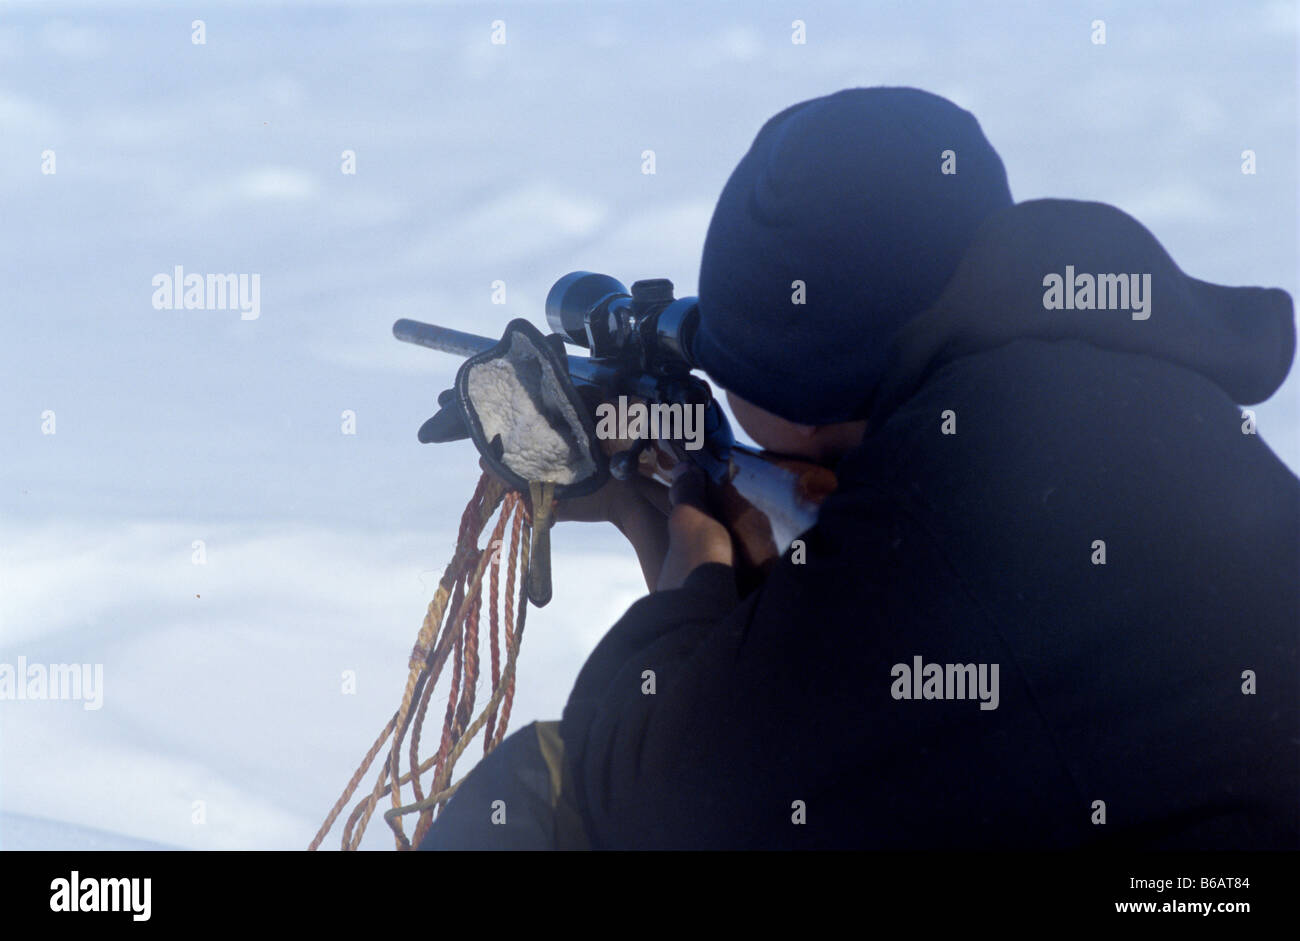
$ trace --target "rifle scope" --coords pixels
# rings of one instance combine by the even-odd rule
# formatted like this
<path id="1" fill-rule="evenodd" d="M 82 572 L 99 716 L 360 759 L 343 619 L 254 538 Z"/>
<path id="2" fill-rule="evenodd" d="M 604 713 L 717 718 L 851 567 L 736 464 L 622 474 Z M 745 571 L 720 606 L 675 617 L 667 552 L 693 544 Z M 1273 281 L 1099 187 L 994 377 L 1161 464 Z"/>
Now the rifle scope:
<path id="1" fill-rule="evenodd" d="M 698 299 L 694 297 L 674 298 L 672 282 L 664 278 L 636 281 L 630 290 L 612 276 L 576 270 L 559 279 L 549 291 L 546 302 L 546 316 L 550 327 L 569 342 L 588 349 L 593 359 L 617 359 L 651 373 L 663 376 L 682 375 L 697 366 L 690 349 L 699 316 Z"/>

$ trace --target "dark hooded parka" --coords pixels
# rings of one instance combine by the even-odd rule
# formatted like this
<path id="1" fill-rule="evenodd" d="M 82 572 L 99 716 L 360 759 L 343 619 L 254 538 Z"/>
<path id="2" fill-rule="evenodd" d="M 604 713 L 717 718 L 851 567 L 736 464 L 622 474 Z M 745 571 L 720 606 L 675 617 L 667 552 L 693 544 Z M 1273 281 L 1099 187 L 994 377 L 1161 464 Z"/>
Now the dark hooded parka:
<path id="1" fill-rule="evenodd" d="M 1240 405 L 1265 400 L 1281 385 L 1295 352 L 1291 300 L 1278 289 L 1220 287 L 1185 276 L 1142 225 L 1106 204 L 1040 199 L 1001 210 L 984 224 L 940 298 L 898 334 L 873 397 L 866 439 L 838 465 L 839 486 L 812 528 L 758 589 L 740 598 L 731 569 L 715 563 L 697 569 L 682 588 L 645 596 L 610 629 L 580 672 L 561 724 L 569 795 L 595 848 L 976 848 L 1117 846 L 1168 849 L 1296 849 L 1300 756 L 1297 646 L 1300 486 Z M 1113 278 L 1098 309 L 1099 275 L 1131 275 L 1126 308 Z"/>

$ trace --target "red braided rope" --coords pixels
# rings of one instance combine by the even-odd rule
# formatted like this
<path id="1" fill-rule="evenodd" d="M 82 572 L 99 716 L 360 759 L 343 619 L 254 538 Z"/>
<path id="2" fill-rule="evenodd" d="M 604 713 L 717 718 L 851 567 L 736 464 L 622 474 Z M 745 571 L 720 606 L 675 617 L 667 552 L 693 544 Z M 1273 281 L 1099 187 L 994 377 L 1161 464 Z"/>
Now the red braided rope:
<path id="1" fill-rule="evenodd" d="M 499 553 L 505 513 L 501 518 L 488 549 L 492 554 L 491 560 L 489 596 L 489 624 L 490 668 L 491 688 L 494 693 L 500 682 L 498 633 L 499 629 L 498 608 L 498 595 Z M 490 712 L 485 727 L 483 740 L 484 756 L 491 750 L 498 710 L 493 708 Z"/>
<path id="2" fill-rule="evenodd" d="M 413 846 L 402 831 L 401 816 L 419 810 L 413 842 L 417 846 L 455 787 L 448 785 L 456 759 L 464 751 L 466 733 L 484 729 L 484 755 L 502 741 L 507 730 L 514 689 L 514 660 L 527 609 L 520 579 L 519 618 L 515 627 L 515 590 L 523 524 L 529 517 L 527 502 L 516 493 L 505 493 L 484 474 L 461 518 L 456 552 L 443 575 L 412 654 L 411 672 L 401 705 L 369 749 L 309 847 L 316 850 L 387 741 L 392 740 L 387 760 L 382 763 L 372 791 L 351 810 L 343 830 L 343 849 L 358 849 L 367 823 L 382 798 L 392 795 L 393 809 L 385 814 L 401 850 Z M 437 754 L 421 763 L 418 752 L 424 721 L 438 680 L 449 657 L 452 661 L 451 685 Z M 486 580 L 492 694 L 482 716 L 472 719 L 480 670 L 479 631 Z M 504 623 L 499 625 L 499 551 L 507 525 L 511 531 L 506 564 Z M 420 777 L 431 770 L 442 791 L 427 796 Z M 486 550 L 477 549 L 478 538 L 499 509 Z M 499 629 L 511 654 L 510 669 L 502 671 Z M 415 804 L 402 807 L 400 789 L 409 782 L 415 795 Z M 403 774 L 400 759 L 404 750 L 410 765 Z M 402 748 L 408 730 L 411 740 Z"/>

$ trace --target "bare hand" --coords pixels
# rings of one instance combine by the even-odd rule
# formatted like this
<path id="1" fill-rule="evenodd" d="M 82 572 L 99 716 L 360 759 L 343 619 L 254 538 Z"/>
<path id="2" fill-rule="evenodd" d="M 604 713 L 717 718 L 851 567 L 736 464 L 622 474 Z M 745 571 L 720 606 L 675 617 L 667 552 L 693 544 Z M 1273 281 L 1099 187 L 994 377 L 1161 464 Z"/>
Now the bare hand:
<path id="1" fill-rule="evenodd" d="M 704 473 L 693 465 L 683 464 L 675 474 L 671 492 L 672 510 L 668 520 L 669 545 L 655 588 L 661 590 L 680 587 L 692 571 L 701 565 L 713 562 L 734 566 L 734 555 L 731 534 L 708 510 L 706 496 L 707 483 Z"/>

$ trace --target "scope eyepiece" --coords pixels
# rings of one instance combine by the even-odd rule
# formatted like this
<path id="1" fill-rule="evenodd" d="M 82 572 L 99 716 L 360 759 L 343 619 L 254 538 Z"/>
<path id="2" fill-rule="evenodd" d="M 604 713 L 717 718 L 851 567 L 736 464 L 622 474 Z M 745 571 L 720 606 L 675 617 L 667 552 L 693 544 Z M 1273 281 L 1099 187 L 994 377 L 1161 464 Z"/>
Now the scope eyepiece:
<path id="1" fill-rule="evenodd" d="M 698 298 L 684 297 L 673 301 L 660 312 L 655 322 L 655 342 L 656 352 L 661 361 L 677 360 L 688 369 L 698 368 L 691 349 L 699 318 Z"/>

